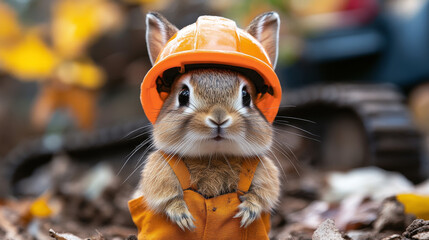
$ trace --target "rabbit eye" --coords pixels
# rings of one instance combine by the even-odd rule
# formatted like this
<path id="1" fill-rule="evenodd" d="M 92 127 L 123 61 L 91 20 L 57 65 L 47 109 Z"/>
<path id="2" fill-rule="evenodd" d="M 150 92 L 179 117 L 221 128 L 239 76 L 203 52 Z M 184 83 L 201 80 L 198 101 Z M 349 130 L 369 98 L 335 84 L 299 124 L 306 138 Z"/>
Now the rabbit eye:
<path id="1" fill-rule="evenodd" d="M 190 93 L 189 88 L 185 85 L 179 93 L 178 98 L 180 107 L 184 106 L 188 106 L 189 102 Z"/>
<path id="2" fill-rule="evenodd" d="M 242 103 L 244 107 L 249 107 L 251 102 L 251 97 L 249 93 L 248 92 L 246 87 L 243 87 L 242 92 Z"/>

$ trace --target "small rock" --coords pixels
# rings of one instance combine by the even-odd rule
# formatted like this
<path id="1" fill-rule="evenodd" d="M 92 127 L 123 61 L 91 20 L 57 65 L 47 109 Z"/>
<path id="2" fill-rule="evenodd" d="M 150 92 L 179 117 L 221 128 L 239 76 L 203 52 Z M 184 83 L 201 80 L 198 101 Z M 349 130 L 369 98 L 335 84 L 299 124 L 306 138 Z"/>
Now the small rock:
<path id="1" fill-rule="evenodd" d="M 342 235 L 336 227 L 334 221 L 330 219 L 327 219 L 317 228 L 312 237 L 312 240 L 327 240 L 325 239 L 334 240 L 344 240 L 346 239 L 342 237 Z"/>

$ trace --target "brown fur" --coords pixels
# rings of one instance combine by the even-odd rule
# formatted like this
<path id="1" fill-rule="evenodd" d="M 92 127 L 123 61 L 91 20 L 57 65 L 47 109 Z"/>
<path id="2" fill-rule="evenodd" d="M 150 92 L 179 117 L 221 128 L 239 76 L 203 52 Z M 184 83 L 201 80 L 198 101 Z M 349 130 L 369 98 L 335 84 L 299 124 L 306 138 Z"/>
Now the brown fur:
<path id="1" fill-rule="evenodd" d="M 273 131 L 271 126 L 253 103 L 256 96 L 254 87 L 250 80 L 238 73 L 229 70 L 211 69 L 202 69 L 189 71 L 176 79 L 154 126 L 153 133 L 154 144 L 157 150 L 150 155 L 142 172 L 142 178 L 134 197 L 143 195 L 150 208 L 166 215 L 181 228 L 194 229 L 192 218 L 183 199 L 183 191 L 177 178 L 163 157 L 160 151 L 180 157 L 188 167 L 192 181 L 197 187 L 197 191 L 204 196 L 209 198 L 236 191 L 242 162 L 251 157 L 259 157 L 260 161 L 249 191 L 241 197 L 242 202 L 239 207 L 236 217 L 241 217 L 241 226 L 247 226 L 264 212 L 270 211 L 276 204 L 279 194 L 279 172 L 272 160 L 264 156 L 271 148 Z M 178 102 L 178 95 L 185 85 L 190 89 L 190 102 L 188 107 L 179 107 Z M 241 98 L 241 93 L 244 85 L 251 96 L 252 100 L 250 107 L 244 107 Z M 213 140 L 217 136 L 221 136 L 223 140 L 217 141 Z M 255 21 L 259 28 L 265 24 Z M 218 127 L 212 123 L 226 123 Z M 158 37 L 149 41 L 159 41 Z M 262 20 L 272 18 L 264 18 L 258 17 Z M 159 23 L 165 20 L 155 20 Z M 151 15 L 151 21 L 155 15 Z M 250 25 L 249 29 L 255 28 Z"/>
<path id="2" fill-rule="evenodd" d="M 208 160 L 196 157 L 194 158 L 184 158 L 185 163 L 189 169 L 191 177 L 191 183 L 196 185 L 200 193 L 204 196 L 208 198 L 236 191 L 241 168 L 242 158 L 236 157 L 226 157 L 217 155 L 215 156 L 211 156 Z"/>

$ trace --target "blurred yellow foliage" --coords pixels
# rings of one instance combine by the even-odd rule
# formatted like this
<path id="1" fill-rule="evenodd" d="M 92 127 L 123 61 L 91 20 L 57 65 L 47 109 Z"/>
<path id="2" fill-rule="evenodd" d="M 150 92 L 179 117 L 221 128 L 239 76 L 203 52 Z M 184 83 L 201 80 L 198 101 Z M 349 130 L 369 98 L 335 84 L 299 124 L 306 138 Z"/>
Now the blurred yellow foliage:
<path id="1" fill-rule="evenodd" d="M 92 61 L 85 54 L 89 45 L 102 34 L 120 27 L 123 22 L 122 11 L 115 2 L 107 0 L 61 0 L 55 1 L 52 11 L 52 22 L 50 30 L 52 45 L 48 46 L 42 39 L 40 32 L 30 29 L 22 29 L 13 9 L 0 1 L 0 69 L 22 80 L 36 80 L 45 82 L 33 108 L 33 121 L 37 127 L 43 128 L 47 124 L 52 113 L 59 108 L 66 108 L 70 110 L 80 128 L 89 129 L 93 126 L 96 106 L 96 89 L 104 84 L 105 76 L 103 71 Z M 52 212 L 47 204 L 46 199 L 40 198 L 32 204 L 31 208 L 27 213 L 26 218 L 49 216 Z"/>
<path id="2" fill-rule="evenodd" d="M 95 38 L 104 32 L 111 29 L 118 27 L 122 24 L 122 15 L 120 9 L 114 4 L 108 1 L 102 0 L 63 0 L 57 2 L 53 9 L 53 19 L 51 32 L 53 39 L 55 49 L 63 56 L 67 58 L 73 58 L 83 54 L 87 47 L 91 42 Z"/>
<path id="3" fill-rule="evenodd" d="M 54 78 L 64 83 L 91 89 L 99 88 L 104 82 L 104 72 L 89 60 L 73 60 L 83 58 L 87 45 L 96 37 L 108 30 L 120 26 L 122 17 L 120 10 L 117 5 L 105 0 L 62 0 L 57 2 L 53 9 L 53 21 L 51 31 L 54 47 L 47 46 L 41 37 L 38 31 L 32 30 L 22 31 L 13 9 L 5 4 L 0 3 L 0 68 L 22 80 L 34 80 L 45 81 Z"/>
<path id="4" fill-rule="evenodd" d="M 317 14 L 329 13 L 337 10 L 344 6 L 346 2 L 345 0 L 290 0 L 290 6 L 294 13 L 298 14 L 300 16 L 307 16 Z"/>
<path id="5" fill-rule="evenodd" d="M 142 4 L 151 3 L 159 1 L 160 0 L 122 0 L 127 3 L 138 4 Z"/>
<path id="6" fill-rule="evenodd" d="M 82 60 L 80 61 L 68 61 L 64 62 L 58 67 L 57 72 L 58 79 L 62 82 L 66 84 L 76 85 L 88 89 L 95 89 L 101 87 L 104 82 L 104 74 L 102 70 L 98 67 L 90 60 Z"/>
<path id="7" fill-rule="evenodd" d="M 415 215 L 418 218 L 426 220 L 429 220 L 429 197 L 428 195 L 406 194 L 400 194 L 396 196 L 397 200 L 402 203 L 405 207 L 405 211 L 406 213 Z"/>
<path id="8" fill-rule="evenodd" d="M 0 23 L 0 42 L 8 41 L 12 40 L 16 38 L 20 35 L 20 26 L 18 21 L 17 20 L 15 13 L 10 7 L 5 4 L 1 2 L 0 3 L 0 14 L 1 18 Z"/>
<path id="9" fill-rule="evenodd" d="M 49 77 L 50 77 L 59 60 L 55 53 L 43 42 L 37 31 L 29 31 L 25 36 L 13 44 L 4 44 L 0 45 L 0 67 L 19 78 L 23 80 L 37 79 L 44 80 Z"/>

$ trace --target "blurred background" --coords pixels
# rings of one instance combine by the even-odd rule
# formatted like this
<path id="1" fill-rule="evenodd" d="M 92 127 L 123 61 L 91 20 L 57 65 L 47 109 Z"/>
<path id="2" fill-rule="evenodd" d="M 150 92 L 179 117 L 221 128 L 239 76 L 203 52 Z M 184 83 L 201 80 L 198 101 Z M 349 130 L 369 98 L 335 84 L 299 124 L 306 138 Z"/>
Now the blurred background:
<path id="1" fill-rule="evenodd" d="M 286 176 L 292 176 L 288 183 L 294 182 L 293 177 L 313 171 L 345 171 L 368 166 L 374 166 L 401 174 L 411 183 L 422 183 L 429 175 L 429 1 L 422 0 L 207 0 L 1 0 L 0 5 L 0 162 L 1 173 L 0 198 L 12 197 L 29 198 L 20 209 L 28 209 L 17 213 L 27 226 L 34 218 L 53 215 L 56 209 L 75 221 L 91 222 L 95 226 L 110 224 L 123 225 L 132 228 L 126 207 L 126 202 L 139 177 L 142 160 L 150 149 L 149 133 L 150 127 L 139 102 L 139 86 L 145 74 L 151 66 L 147 55 L 145 39 L 145 14 L 149 11 L 158 11 L 179 28 L 195 22 L 199 15 L 219 15 L 235 20 L 240 27 L 245 28 L 255 16 L 267 11 L 277 11 L 281 18 L 279 61 L 276 70 L 282 83 L 284 96 L 277 119 L 274 124 L 277 133 L 273 151 Z M 40 199 L 49 199 L 53 196 L 62 201 L 63 207 L 40 207 Z M 78 225 L 64 227 L 62 218 L 49 226 L 60 225 L 59 229 L 79 229 Z M 315 199 L 318 194 L 316 186 L 313 192 L 294 187 Z M 64 209 L 64 205 L 86 209 L 82 213 Z M 47 212 L 30 211 L 35 204 Z M 279 226 L 287 221 L 286 216 L 278 219 Z M 112 219 L 112 213 L 120 213 L 121 217 Z M 100 210 L 99 200 L 108 207 Z M 30 234 L 34 237 L 41 233 L 36 231 Z"/>

